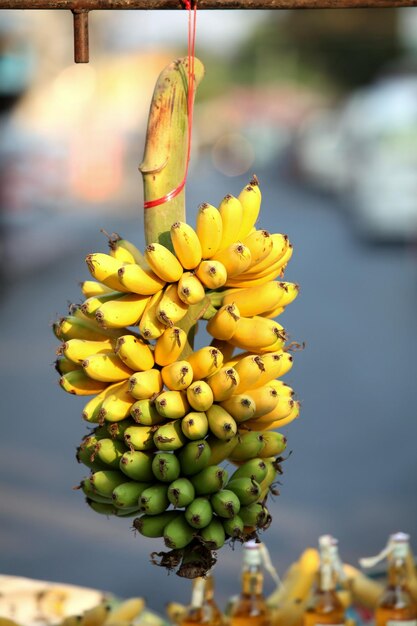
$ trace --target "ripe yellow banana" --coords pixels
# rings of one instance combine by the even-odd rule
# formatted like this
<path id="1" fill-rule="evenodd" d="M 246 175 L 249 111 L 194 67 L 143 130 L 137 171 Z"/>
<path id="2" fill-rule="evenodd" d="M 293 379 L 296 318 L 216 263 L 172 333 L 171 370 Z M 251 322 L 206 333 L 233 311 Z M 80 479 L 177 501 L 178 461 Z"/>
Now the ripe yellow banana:
<path id="1" fill-rule="evenodd" d="M 113 352 L 112 343 L 110 339 L 99 341 L 94 341 L 83 339 L 71 339 L 66 342 L 64 342 L 60 348 L 60 353 L 64 355 L 68 359 L 74 363 L 79 364 L 81 363 L 92 354 L 105 353 Z"/>
<path id="2" fill-rule="evenodd" d="M 221 215 L 217 208 L 207 203 L 204 203 L 200 205 L 197 215 L 196 224 L 196 232 L 199 239 L 202 251 L 202 259 L 209 259 L 219 250 L 222 239 L 222 234 L 223 228 Z"/>
<path id="3" fill-rule="evenodd" d="M 235 347 L 230 344 L 229 342 L 221 340 L 215 339 L 213 339 L 210 344 L 210 346 L 215 348 L 219 350 L 223 355 L 223 359 L 225 360 L 229 360 L 232 358 Z"/>
<path id="4" fill-rule="evenodd" d="M 352 592 L 352 598 L 354 603 L 368 608 L 374 610 L 377 603 L 381 597 L 384 590 L 383 584 L 371 579 L 356 568 L 346 563 L 343 565 L 343 569 L 346 576 L 346 580 L 343 584 Z"/>
<path id="5" fill-rule="evenodd" d="M 156 340 L 154 354 L 154 358 L 156 363 L 161 366 L 165 366 L 175 362 L 180 356 L 185 346 L 187 340 L 187 336 L 184 330 L 178 327 L 166 328 L 161 336 Z"/>
<path id="6" fill-rule="evenodd" d="M 191 365 L 187 361 L 183 360 L 181 361 L 176 361 L 162 368 L 161 373 L 163 382 L 168 389 L 173 390 L 184 390 L 193 382 L 193 371 Z"/>
<path id="7" fill-rule="evenodd" d="M 240 315 L 240 311 L 234 302 L 228 302 L 220 308 L 212 318 L 208 321 L 206 329 L 214 338 L 225 341 L 231 339 L 236 329 Z"/>
<path id="8" fill-rule="evenodd" d="M 273 242 L 271 235 L 267 230 L 255 230 L 243 239 L 242 243 L 249 248 L 251 255 L 251 263 L 248 269 L 264 260 L 270 253 L 272 248 Z"/>
<path id="9" fill-rule="evenodd" d="M 121 385 L 106 394 L 103 400 L 98 414 L 99 422 L 105 420 L 109 422 L 119 422 L 125 419 L 129 416 L 131 408 L 135 401 L 129 391 L 129 381 L 123 381 Z"/>
<path id="10" fill-rule="evenodd" d="M 203 285 L 197 276 L 192 272 L 184 272 L 179 280 L 177 289 L 179 298 L 186 304 L 189 305 L 197 304 L 203 300 L 205 296 L 205 290 Z"/>
<path id="11" fill-rule="evenodd" d="M 152 368 L 152 369 L 136 373 L 130 376 L 129 381 L 129 391 L 133 397 L 139 400 L 144 399 L 148 399 L 161 392 L 163 387 L 163 383 L 160 371 L 158 369 Z"/>
<path id="12" fill-rule="evenodd" d="M 256 384 L 265 369 L 262 357 L 260 355 L 243 353 L 243 356 L 233 362 L 233 366 L 239 376 L 240 381 L 235 390 L 234 393 L 239 394 L 244 393 Z M 229 366 L 229 363 L 225 364 Z"/>
<path id="13" fill-rule="evenodd" d="M 276 390 L 268 384 L 261 387 L 247 391 L 247 395 L 251 397 L 256 407 L 254 418 L 257 421 L 264 415 L 269 413 L 275 409 L 279 402 L 279 396 Z"/>
<path id="14" fill-rule="evenodd" d="M 191 270 L 197 267 L 202 259 L 202 248 L 199 239 L 195 230 L 187 223 L 178 221 L 172 225 L 170 231 L 171 239 L 175 253 L 182 267 L 188 270 Z"/>
<path id="15" fill-rule="evenodd" d="M 207 382 L 213 393 L 214 402 L 221 402 L 227 399 L 234 393 L 236 388 L 240 381 L 237 371 L 232 367 L 222 367 L 213 374 L 207 378 Z"/>
<path id="16" fill-rule="evenodd" d="M 191 407 L 196 411 L 200 412 L 204 412 L 208 410 L 212 405 L 214 401 L 213 393 L 210 387 L 206 381 L 202 380 L 196 380 L 188 386 L 186 391 L 187 395 L 187 399 Z"/>
<path id="17" fill-rule="evenodd" d="M 259 423 L 259 419 L 248 422 L 245 425 L 256 430 L 274 430 L 278 428 L 280 429 L 285 426 L 289 424 L 293 421 L 299 417 L 300 411 L 300 401 L 293 401 L 293 406 L 291 411 L 285 418 L 281 418 L 271 422 L 263 423 L 264 422 Z M 273 411 L 269 415 L 273 416 L 271 415 L 275 412 Z"/>
<path id="18" fill-rule="evenodd" d="M 100 415 L 100 411 L 102 404 L 106 397 L 116 392 L 125 386 L 127 382 L 124 381 L 110 385 L 107 385 L 103 390 L 90 400 L 87 403 L 84 407 L 82 414 L 83 419 L 90 423 L 99 423 L 101 420 Z"/>
<path id="19" fill-rule="evenodd" d="M 80 309 L 88 318 L 94 317 L 95 313 L 104 303 L 118 298 L 127 295 L 123 292 L 117 292 L 111 291 L 107 293 L 97 296 L 93 296 L 85 300 L 80 307 Z"/>
<path id="20" fill-rule="evenodd" d="M 193 372 L 193 380 L 200 380 L 208 377 L 222 367 L 223 361 L 223 355 L 218 349 L 208 346 L 206 346 L 190 354 L 186 359 L 191 365 Z"/>
<path id="21" fill-rule="evenodd" d="M 62 318 L 53 324 L 53 331 L 56 337 L 62 341 L 67 341 L 71 339 L 83 339 L 95 341 L 103 341 L 112 337 L 117 337 L 119 333 L 117 331 L 104 329 L 99 327 L 95 320 L 86 319 L 81 319 L 73 315 L 69 315 Z"/>
<path id="22" fill-rule="evenodd" d="M 283 278 L 284 273 L 286 266 L 292 255 L 293 249 L 292 245 L 290 243 L 286 252 L 280 260 L 270 267 L 262 272 L 253 274 L 243 274 L 240 276 L 228 278 L 226 285 L 232 287 L 253 287 L 264 284 L 269 281 L 274 280 L 278 277 Z"/>
<path id="23" fill-rule="evenodd" d="M 274 233 L 271 235 L 272 245 L 269 254 L 261 261 L 252 266 L 244 273 L 244 277 L 253 277 L 264 272 L 269 270 L 273 266 L 283 257 L 290 243 L 287 235 L 279 233 Z"/>
<path id="24" fill-rule="evenodd" d="M 145 607 L 145 600 L 140 597 L 136 597 L 124 601 L 120 604 L 112 609 L 108 615 L 106 620 L 104 626 L 120 626 L 120 624 L 129 623 L 133 622 L 143 611 Z"/>
<path id="25" fill-rule="evenodd" d="M 145 264 L 142 266 L 138 264 L 125 264 L 118 270 L 118 275 L 120 282 L 124 287 L 124 290 L 144 296 L 153 295 L 159 291 L 165 286 L 166 282 L 157 275 Z"/>
<path id="26" fill-rule="evenodd" d="M 152 296 L 146 306 L 139 323 L 139 330 L 141 334 L 146 340 L 155 339 L 161 336 L 166 327 L 157 317 L 157 307 L 165 292 L 161 290 Z"/>
<path id="27" fill-rule="evenodd" d="M 103 382 L 91 379 L 83 370 L 74 370 L 62 375 L 59 381 L 60 386 L 68 393 L 75 395 L 92 395 L 97 394 L 104 390 L 107 385 Z"/>
<path id="28" fill-rule="evenodd" d="M 80 283 L 80 288 L 86 299 L 91 297 L 105 295 L 105 294 L 113 292 L 113 290 L 102 283 L 94 280 L 87 280 Z"/>
<path id="29" fill-rule="evenodd" d="M 154 366 L 154 357 L 149 345 L 139 338 L 131 334 L 127 334 L 118 338 L 115 349 L 116 353 L 119 357 L 133 372 L 142 371 L 150 369 Z"/>
<path id="30" fill-rule="evenodd" d="M 112 235 L 108 236 L 109 240 L 108 242 L 110 250 L 110 254 L 115 258 L 123 262 L 142 265 L 144 263 L 144 259 L 140 250 L 131 242 L 123 238 L 116 233 L 112 233 Z"/>
<path id="31" fill-rule="evenodd" d="M 270 281 L 262 285 L 249 288 L 237 289 L 230 289 L 226 291 L 223 300 L 223 305 L 234 303 L 238 308 L 241 315 L 245 317 L 251 317 L 257 315 L 261 315 L 277 306 L 286 293 L 282 283 L 274 281 Z"/>
<path id="32" fill-rule="evenodd" d="M 56 371 L 61 375 L 62 375 L 68 372 L 82 369 L 80 365 L 70 360 L 63 356 L 59 356 L 56 360 L 54 364 Z"/>
<path id="33" fill-rule="evenodd" d="M 241 227 L 243 210 L 242 206 L 239 200 L 228 193 L 221 202 L 218 209 L 222 220 L 222 236 L 219 248 L 221 250 L 228 247 L 237 240 L 237 233 L 239 233 Z"/>
<path id="34" fill-rule="evenodd" d="M 284 345 L 285 341 L 284 331 L 281 325 L 274 321 L 259 316 L 255 316 L 250 318 L 240 317 L 237 323 L 236 331 L 229 341 L 235 346 L 242 349 L 259 353 L 262 348 L 267 348 L 278 341 Z"/>
<path id="35" fill-rule="evenodd" d="M 292 564 L 282 579 L 282 583 L 275 593 L 271 594 L 268 599 L 268 605 L 277 607 L 286 606 L 295 602 L 301 602 L 307 598 L 310 593 L 312 587 L 318 571 L 320 562 L 318 551 L 312 548 L 307 548 L 301 555 L 298 561 Z"/>
<path id="36" fill-rule="evenodd" d="M 177 284 L 173 283 L 166 287 L 161 298 L 156 305 L 156 315 L 158 319 L 163 325 L 172 327 L 185 317 L 188 311 L 189 305 L 183 302 L 179 296 Z"/>
<path id="37" fill-rule="evenodd" d="M 276 390 L 280 396 L 293 397 L 295 392 L 294 391 L 288 384 L 281 380 L 275 379 L 268 382 L 269 385 L 276 389 Z"/>
<path id="38" fill-rule="evenodd" d="M 255 414 L 257 423 L 261 426 L 263 424 L 270 424 L 274 422 L 288 417 L 293 412 L 296 402 L 291 398 L 287 396 L 279 396 L 275 389 L 271 385 L 267 385 L 264 387 L 249 391 L 248 395 L 253 398 L 256 404 L 256 399 L 267 394 L 264 390 L 267 388 L 271 389 L 276 394 L 275 397 L 276 401 L 274 407 L 272 399 L 270 402 L 271 407 L 269 411 L 267 411 L 267 403 L 265 403 L 265 410 L 261 411 L 260 401 L 258 402 L 257 407 L 259 406 L 260 413 Z"/>
<path id="39" fill-rule="evenodd" d="M 97 381 L 107 382 L 116 382 L 128 379 L 133 373 L 131 369 L 121 361 L 116 354 L 106 353 L 108 354 L 93 354 L 83 361 L 82 365 L 85 372 L 89 377 Z"/>
<path id="40" fill-rule="evenodd" d="M 238 197 L 242 207 L 242 219 L 240 228 L 236 239 L 241 240 L 248 235 L 254 226 L 258 218 L 261 205 L 261 200 L 262 198 L 258 180 L 255 175 L 251 180 L 250 183 L 243 188 Z"/>
<path id="41" fill-rule="evenodd" d="M 120 282 L 118 272 L 120 268 L 124 266 L 120 261 L 107 254 L 101 253 L 95 253 L 87 256 L 86 261 L 89 270 L 91 274 L 95 279 L 116 291 L 126 292 L 130 291 Z"/>
<path id="42" fill-rule="evenodd" d="M 253 419 L 256 411 L 256 406 L 254 401 L 251 396 L 243 394 L 235 394 L 219 404 L 235 419 L 235 421 L 239 424 Z"/>
<path id="43" fill-rule="evenodd" d="M 293 357 L 289 352 L 277 351 L 276 352 L 272 352 L 262 355 L 263 362 L 265 367 L 265 371 L 261 375 L 257 382 L 252 386 L 255 388 L 260 387 L 268 383 L 274 379 L 282 376 L 290 370 L 293 364 Z"/>
<path id="44" fill-rule="evenodd" d="M 146 261 L 156 275 L 166 282 L 177 282 L 180 278 L 183 271 L 183 267 L 175 255 L 163 245 L 158 243 L 152 243 L 146 247 L 144 256 Z"/>
<path id="45" fill-rule="evenodd" d="M 221 262 L 226 269 L 227 277 L 226 285 L 235 276 L 242 274 L 249 266 L 251 262 L 251 254 L 249 248 L 242 243 L 238 242 L 235 242 L 217 252 L 212 259 Z"/>
<path id="46" fill-rule="evenodd" d="M 205 287 L 212 290 L 218 289 L 227 283 L 227 271 L 224 265 L 219 261 L 209 259 L 211 260 L 205 260 L 201 262 L 196 270 L 196 275 Z"/>
<path id="47" fill-rule="evenodd" d="M 139 295 L 134 293 L 128 293 L 116 299 L 112 299 L 105 302 L 95 311 L 95 318 L 99 325 L 105 328 L 123 328 L 134 325 L 138 323 L 147 305 L 150 300 L 150 296 Z"/>

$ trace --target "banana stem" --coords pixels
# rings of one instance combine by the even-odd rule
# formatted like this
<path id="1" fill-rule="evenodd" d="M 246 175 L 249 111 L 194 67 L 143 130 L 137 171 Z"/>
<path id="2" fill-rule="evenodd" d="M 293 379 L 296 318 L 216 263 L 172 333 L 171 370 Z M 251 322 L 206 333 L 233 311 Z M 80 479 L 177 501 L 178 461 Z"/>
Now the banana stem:
<path id="1" fill-rule="evenodd" d="M 145 148 L 143 161 L 139 167 L 143 178 L 145 203 L 165 196 L 180 186 L 186 172 L 188 153 L 188 58 L 182 58 L 173 62 L 162 71 L 157 81 L 150 107 Z M 155 207 L 145 208 L 144 213 L 145 239 L 147 244 L 158 242 L 171 249 L 170 228 L 175 221 L 185 221 L 185 188 L 176 197 Z M 195 57 L 194 64 L 194 84 L 196 88 L 204 76 L 204 65 Z"/>

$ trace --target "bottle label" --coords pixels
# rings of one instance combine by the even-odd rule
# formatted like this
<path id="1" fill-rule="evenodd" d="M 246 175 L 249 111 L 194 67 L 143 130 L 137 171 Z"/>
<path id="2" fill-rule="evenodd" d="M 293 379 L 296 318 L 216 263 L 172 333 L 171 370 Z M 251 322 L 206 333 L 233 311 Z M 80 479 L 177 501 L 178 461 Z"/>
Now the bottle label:
<path id="1" fill-rule="evenodd" d="M 417 620 L 388 620 L 386 626 L 417 626 Z"/>

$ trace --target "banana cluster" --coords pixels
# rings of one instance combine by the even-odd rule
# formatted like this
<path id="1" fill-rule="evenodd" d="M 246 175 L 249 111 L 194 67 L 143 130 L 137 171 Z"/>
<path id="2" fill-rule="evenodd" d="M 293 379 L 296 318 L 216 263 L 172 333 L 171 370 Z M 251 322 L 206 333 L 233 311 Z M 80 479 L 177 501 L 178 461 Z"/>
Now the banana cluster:
<path id="1" fill-rule="evenodd" d="M 284 271 L 293 251 L 287 236 L 255 229 L 262 198 L 256 177 L 242 191 L 238 198 L 227 195 L 217 208 L 206 203 L 200 206 L 195 228 L 183 222 L 173 223 L 170 233 L 173 252 L 159 243 L 148 244 L 143 255 L 133 244 L 117 235 L 109 236 L 109 253 L 88 254 L 86 261 L 93 279 L 81 283 L 84 300 L 54 325 L 55 335 L 61 340 L 56 363 L 62 389 L 74 395 L 93 396 L 84 406 L 82 417 L 94 428 L 78 447 L 77 458 L 93 472 L 80 485 L 90 506 L 100 514 L 135 517 L 134 528 L 147 537 L 162 537 L 170 550 L 180 550 L 189 545 L 203 545 L 209 550 L 219 549 L 228 537 L 245 539 L 269 524 L 270 514 L 265 503 L 278 471 L 287 439 L 274 429 L 286 425 L 298 416 L 300 407 L 292 389 L 281 380 L 294 364 L 284 327 L 274 320 L 298 294 L 298 285 L 283 281 Z M 187 351 L 188 332 L 185 318 L 191 309 L 194 319 L 205 318 L 212 343 L 193 352 Z M 230 477 L 222 465 L 227 459 L 239 467 Z"/>

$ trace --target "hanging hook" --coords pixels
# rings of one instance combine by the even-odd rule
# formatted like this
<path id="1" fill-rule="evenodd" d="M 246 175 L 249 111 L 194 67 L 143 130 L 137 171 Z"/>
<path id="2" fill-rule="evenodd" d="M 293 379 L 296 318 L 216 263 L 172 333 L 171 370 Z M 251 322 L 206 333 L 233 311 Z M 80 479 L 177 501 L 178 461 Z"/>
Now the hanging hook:
<path id="1" fill-rule="evenodd" d="M 73 17 L 74 39 L 74 59 L 75 63 L 89 63 L 89 44 L 88 21 L 88 10 L 76 10 L 72 9 Z"/>

